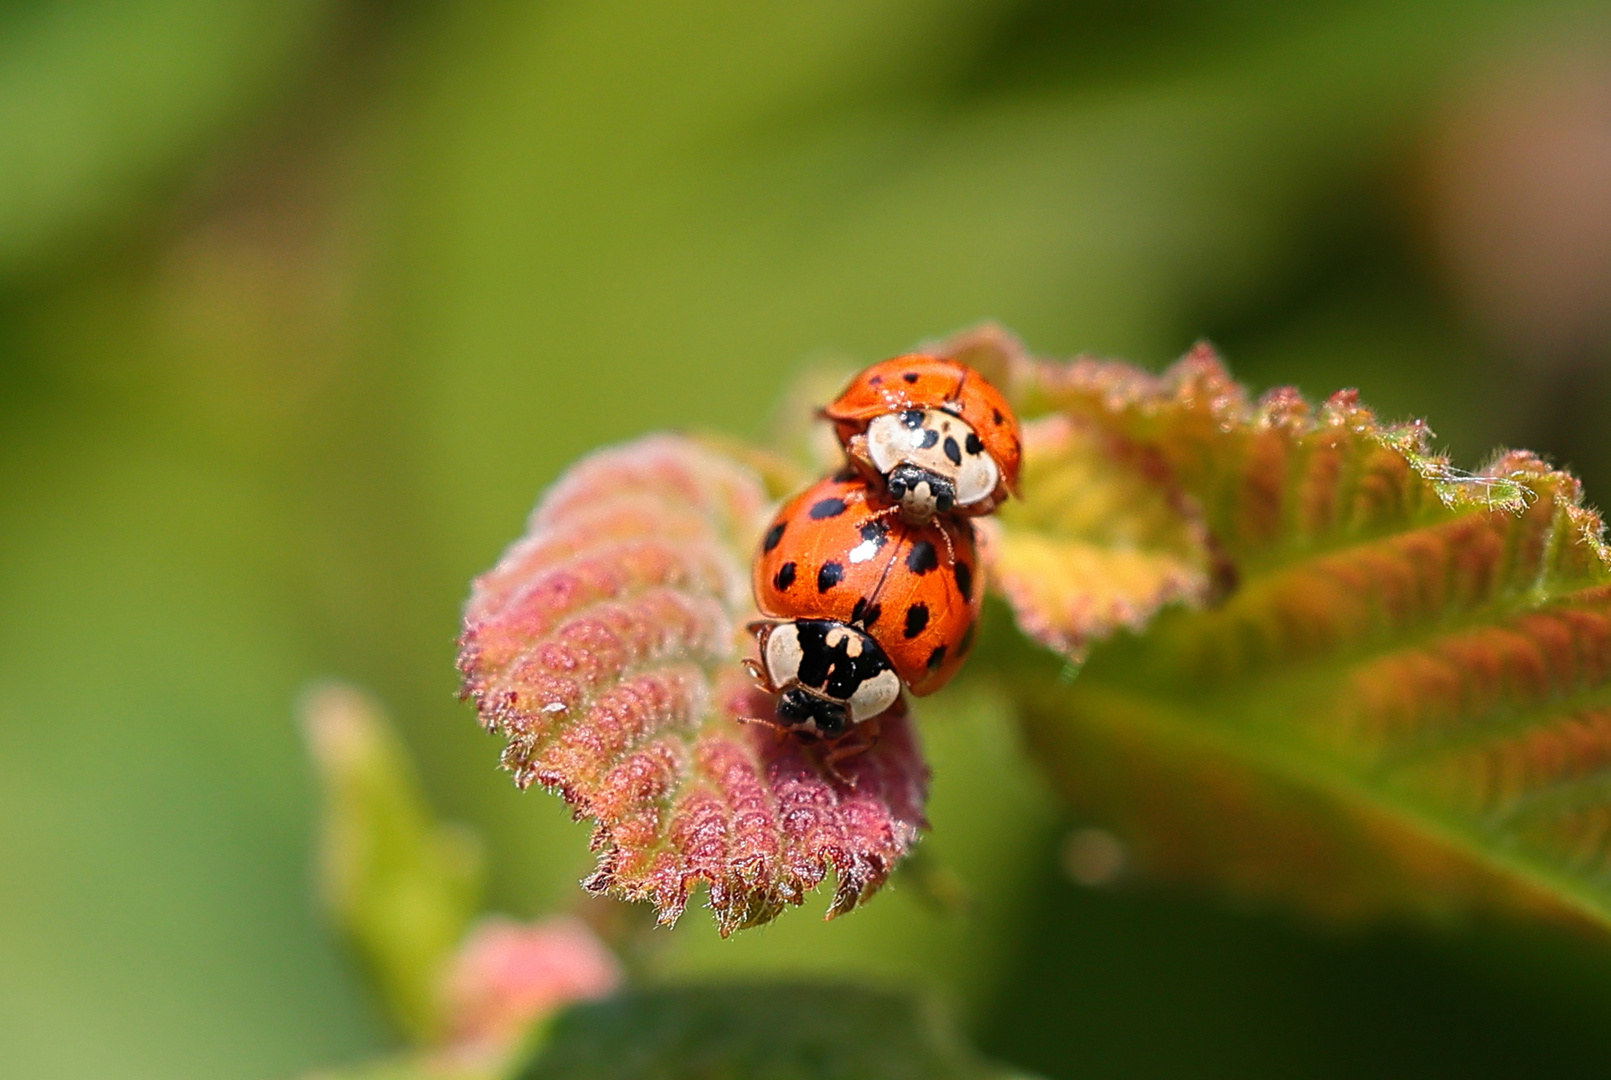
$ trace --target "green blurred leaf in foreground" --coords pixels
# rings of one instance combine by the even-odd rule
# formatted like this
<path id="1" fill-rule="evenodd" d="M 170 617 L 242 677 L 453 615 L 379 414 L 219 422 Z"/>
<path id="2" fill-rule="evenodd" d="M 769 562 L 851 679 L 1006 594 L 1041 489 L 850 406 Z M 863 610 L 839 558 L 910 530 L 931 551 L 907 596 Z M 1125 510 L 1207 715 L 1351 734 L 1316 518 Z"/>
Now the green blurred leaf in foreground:
<path id="1" fill-rule="evenodd" d="M 1004 509 L 995 564 L 1026 630 L 1065 650 L 1113 627 L 1088 618 L 1077 591 L 1013 586 L 1023 550 L 1071 549 L 1094 529 L 1130 555 L 1160 537 L 1223 579 L 1218 594 L 1164 611 L 1141 632 L 1118 634 L 1095 646 L 1073 687 L 1027 676 L 1021 700 L 1044 762 L 1072 803 L 1120 833 L 1153 871 L 1215 880 L 1244 895 L 1289 898 L 1331 917 L 1398 909 L 1440 914 L 1485 903 L 1611 923 L 1611 786 L 1611 576 L 1599 517 L 1582 505 L 1577 481 L 1524 452 L 1503 453 L 1477 475 L 1459 473 L 1429 451 L 1425 425 L 1383 426 L 1345 390 L 1314 409 L 1290 388 L 1251 401 L 1204 347 L 1158 378 L 1120 363 L 1018 361 L 1010 382 L 1025 412 L 1078 437 L 1101 461 L 1079 466 L 1080 485 L 1059 484 L 1060 459 L 1025 477 L 1025 500 Z M 1168 504 L 1185 508 L 1179 529 L 1159 526 L 1156 510 Z M 1179 542 L 1200 526 L 1207 546 L 1195 554 Z M 1081 502 L 1108 508 L 1102 516 L 1078 513 Z"/>
<path id="2" fill-rule="evenodd" d="M 979 1060 L 939 1015 L 910 998 L 851 985 L 737 985 L 658 989 L 633 992 L 599 1003 L 577 1006 L 557 1018 L 542 1053 L 521 1075 L 522 1080 L 830 1080 L 1006 1080 L 1008 1074 Z"/>
<path id="3" fill-rule="evenodd" d="M 441 987 L 451 957 L 479 903 L 482 860 L 475 836 L 460 828 L 436 823 L 425 801 L 403 746 L 372 702 L 349 686 L 331 685 L 310 692 L 305 708 L 309 745 L 325 791 L 319 879 L 326 905 L 359 952 L 395 1019 L 418 1042 L 441 1035 Z"/>

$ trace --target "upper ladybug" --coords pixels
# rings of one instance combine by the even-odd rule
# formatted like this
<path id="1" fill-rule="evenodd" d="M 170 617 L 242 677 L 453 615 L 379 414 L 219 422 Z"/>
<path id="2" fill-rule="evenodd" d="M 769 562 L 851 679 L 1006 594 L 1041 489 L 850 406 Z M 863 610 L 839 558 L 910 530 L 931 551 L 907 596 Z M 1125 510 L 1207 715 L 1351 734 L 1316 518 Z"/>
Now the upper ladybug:
<path id="1" fill-rule="evenodd" d="M 884 486 L 909 521 L 922 524 L 943 512 L 970 516 L 988 514 L 1016 490 L 1022 449 L 1017 418 L 1001 394 L 973 369 L 951 358 L 911 353 L 874 364 L 856 376 L 822 414 L 831 421 L 852 462 Z"/>

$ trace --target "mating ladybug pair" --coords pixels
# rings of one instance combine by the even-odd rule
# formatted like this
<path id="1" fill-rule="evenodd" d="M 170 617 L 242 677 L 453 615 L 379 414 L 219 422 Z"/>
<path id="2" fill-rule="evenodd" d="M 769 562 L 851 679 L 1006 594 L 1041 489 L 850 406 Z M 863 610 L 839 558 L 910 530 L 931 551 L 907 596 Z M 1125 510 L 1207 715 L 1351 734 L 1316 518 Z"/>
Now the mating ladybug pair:
<path id="1" fill-rule="evenodd" d="M 753 625 L 761 659 L 745 662 L 763 688 L 777 697 L 774 726 L 803 738 L 839 741 L 854 732 L 877 736 L 868 723 L 898 704 L 903 686 L 919 697 L 939 689 L 957 672 L 972 643 L 983 590 L 971 517 L 989 513 L 1016 489 L 1021 450 L 1017 420 L 1000 393 L 969 367 L 949 358 L 913 354 L 886 360 L 863 371 L 824 411 L 846 451 L 847 467 L 798 494 L 782 508 L 765 534 L 752 566 L 756 604 L 768 618 Z"/>

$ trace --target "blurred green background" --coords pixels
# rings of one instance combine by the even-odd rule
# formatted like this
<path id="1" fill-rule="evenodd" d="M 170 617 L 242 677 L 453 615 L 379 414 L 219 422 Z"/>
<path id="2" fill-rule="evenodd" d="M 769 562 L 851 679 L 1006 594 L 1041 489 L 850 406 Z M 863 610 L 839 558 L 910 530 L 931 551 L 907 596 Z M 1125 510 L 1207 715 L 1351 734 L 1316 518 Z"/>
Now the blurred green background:
<path id="1" fill-rule="evenodd" d="M 1611 484 L 1611 12 L 1601 3 L 956 0 L 811 4 L 301 0 L 15 0 L 0 6 L 0 1073 L 21 1077 L 274 1078 L 367 1055 L 392 1040 L 368 991 L 315 915 L 310 879 L 313 790 L 293 716 L 299 690 L 322 675 L 356 680 L 394 709 L 439 807 L 488 835 L 497 907 L 526 916 L 579 904 L 586 835 L 548 795 L 515 793 L 455 691 L 451 644 L 469 577 L 493 563 L 546 481 L 586 449 L 657 427 L 703 427 L 764 439 L 782 386 L 807 363 L 871 361 L 989 316 L 1046 354 L 1092 350 L 1159 367 L 1206 335 L 1256 389 L 1292 381 L 1313 395 L 1353 385 L 1389 419 L 1424 414 L 1463 466 L 1502 443 L 1533 446 L 1580 471 L 1592 498 Z M 908 887 L 831 926 L 807 910 L 721 943 L 700 912 L 655 939 L 649 976 L 817 970 L 920 985 L 949 999 L 986 1051 L 1049 1077 L 1517 1075 L 1598 1072 L 1611 1049 L 1611 946 L 1530 925 L 1333 930 L 1139 882 L 1086 889 L 1060 868 L 1066 821 L 1021 756 L 984 671 L 923 709 L 936 777 L 930 852 L 973 896 L 966 916 L 935 913 Z"/>

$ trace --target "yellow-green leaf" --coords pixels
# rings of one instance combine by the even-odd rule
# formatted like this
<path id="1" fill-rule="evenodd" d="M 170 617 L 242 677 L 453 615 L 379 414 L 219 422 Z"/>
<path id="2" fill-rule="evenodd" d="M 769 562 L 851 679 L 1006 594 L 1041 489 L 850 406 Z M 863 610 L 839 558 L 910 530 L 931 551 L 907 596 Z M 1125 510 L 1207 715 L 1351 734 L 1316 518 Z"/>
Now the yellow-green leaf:
<path id="1" fill-rule="evenodd" d="M 1117 456 L 1146 462 L 1150 483 L 1132 487 L 1145 499 L 1180 498 L 1182 530 L 1204 529 L 1216 587 L 1160 613 L 1141 631 L 1100 642 L 1073 686 L 1058 683 L 1054 664 L 1029 667 L 1018 686 L 1040 756 L 1080 811 L 1123 835 L 1143 864 L 1161 873 L 1215 880 L 1245 894 L 1285 897 L 1339 918 L 1394 908 L 1444 913 L 1483 903 L 1611 923 L 1611 575 L 1598 516 L 1582 505 L 1576 480 L 1524 453 L 1502 454 L 1478 474 L 1463 474 L 1429 451 L 1425 425 L 1384 426 L 1347 391 L 1314 408 L 1289 389 L 1252 401 L 1203 348 L 1160 377 L 1118 363 L 1021 361 L 1012 382 L 1027 412 L 1055 415 L 1090 437 L 1085 464 L 1048 456 L 1041 468 L 1087 480 Z M 1009 560 L 1023 521 L 1052 518 L 1081 497 L 1052 479 L 1029 491 L 1020 518 L 1003 518 L 1002 549 Z M 1038 592 L 1007 588 L 1026 629 L 1055 645 Z"/>
<path id="2" fill-rule="evenodd" d="M 992 579 L 1018 612 L 1024 632 L 1059 651 L 1077 655 L 1089 640 L 1102 638 L 1118 628 L 1140 629 L 1158 608 L 1174 602 L 1201 600 L 1207 594 L 1212 578 L 1206 532 L 1198 515 L 1153 461 L 1094 425 L 1054 414 L 1025 426 L 1024 499 L 1010 501 L 999 513 L 999 523 L 981 522 Z"/>

